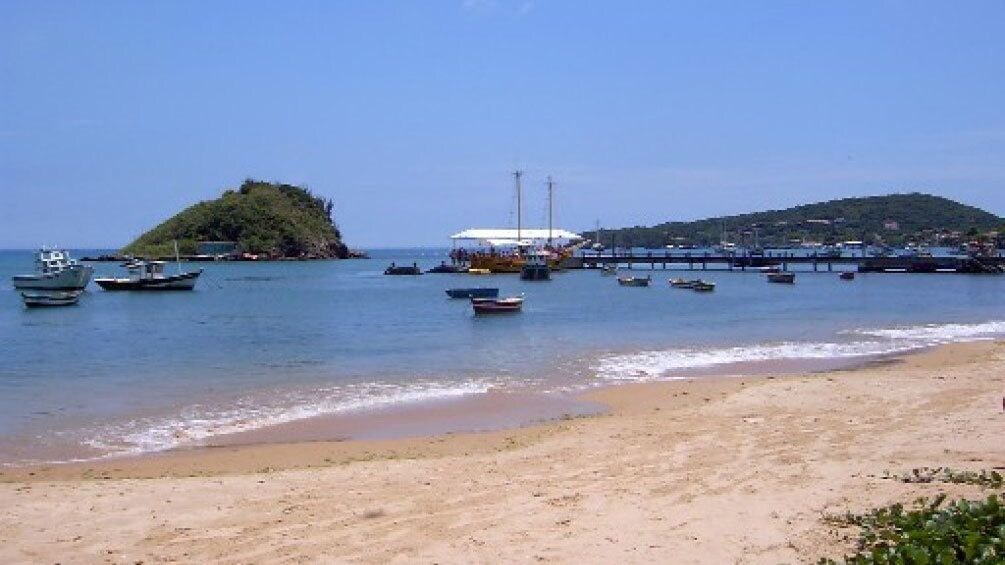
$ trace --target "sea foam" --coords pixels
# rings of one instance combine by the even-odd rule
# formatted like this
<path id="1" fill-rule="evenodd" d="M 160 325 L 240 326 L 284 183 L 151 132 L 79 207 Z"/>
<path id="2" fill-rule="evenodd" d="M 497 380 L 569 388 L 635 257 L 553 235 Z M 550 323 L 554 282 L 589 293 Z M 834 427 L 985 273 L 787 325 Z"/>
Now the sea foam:
<path id="1" fill-rule="evenodd" d="M 753 344 L 746 346 L 673 348 L 603 356 L 590 367 L 598 378 L 609 381 L 642 381 L 660 379 L 688 370 L 740 363 L 750 363 L 785 360 L 840 359 L 874 357 L 902 353 L 947 343 L 991 339 L 1005 334 L 1005 320 L 968 324 L 930 324 L 889 328 L 848 330 L 843 335 L 869 339 L 851 339 L 847 341 L 805 342 L 788 341 L 779 343 Z"/>

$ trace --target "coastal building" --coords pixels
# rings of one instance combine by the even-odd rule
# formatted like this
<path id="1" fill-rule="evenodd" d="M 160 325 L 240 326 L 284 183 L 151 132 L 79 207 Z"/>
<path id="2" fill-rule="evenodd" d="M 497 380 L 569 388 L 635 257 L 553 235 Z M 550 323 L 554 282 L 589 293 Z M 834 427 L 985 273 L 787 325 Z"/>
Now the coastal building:
<path id="1" fill-rule="evenodd" d="M 890 219 L 886 219 L 883 223 L 884 229 L 888 231 L 897 231 L 900 229 L 899 222 L 895 220 Z"/>

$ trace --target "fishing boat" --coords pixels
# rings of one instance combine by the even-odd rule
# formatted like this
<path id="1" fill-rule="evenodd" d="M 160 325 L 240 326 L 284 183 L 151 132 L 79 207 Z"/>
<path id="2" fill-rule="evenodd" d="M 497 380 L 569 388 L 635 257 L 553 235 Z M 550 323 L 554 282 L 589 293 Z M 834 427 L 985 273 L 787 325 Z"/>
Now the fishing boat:
<path id="1" fill-rule="evenodd" d="M 548 259 L 549 253 L 546 251 L 541 250 L 528 252 L 525 262 L 521 268 L 520 276 L 521 280 L 537 281 L 542 280 L 550 280 L 551 276 L 551 270 L 548 264 Z"/>
<path id="2" fill-rule="evenodd" d="M 450 298 L 457 299 L 492 298 L 498 297 L 499 292 L 499 288 L 477 287 L 475 288 L 461 288 L 447 289 L 446 293 Z"/>
<path id="3" fill-rule="evenodd" d="M 616 274 L 617 270 L 617 266 L 613 264 L 605 264 L 602 268 L 601 274 L 604 276 L 608 276 Z"/>
<path id="4" fill-rule="evenodd" d="M 701 280 L 698 280 L 693 282 L 690 288 L 697 292 L 709 292 L 714 291 L 716 284 L 713 282 Z"/>
<path id="5" fill-rule="evenodd" d="M 28 275 L 13 275 L 12 280 L 14 288 L 20 290 L 71 291 L 84 289 L 90 281 L 93 273 L 93 268 L 72 259 L 67 251 L 63 250 L 42 248 L 35 255 L 35 273 Z"/>
<path id="6" fill-rule="evenodd" d="M 623 286 L 634 287 L 648 287 L 651 282 L 651 277 L 648 276 L 643 278 L 641 277 L 619 277 L 618 280 L 619 285 Z"/>
<path id="7" fill-rule="evenodd" d="M 146 291 L 164 291 L 193 290 L 196 283 L 204 269 L 188 272 L 182 272 L 177 242 L 174 246 L 176 263 L 178 272 L 174 275 L 166 274 L 164 270 L 167 263 L 163 261 L 145 261 L 135 260 L 124 265 L 129 273 L 126 278 L 96 278 L 94 282 L 107 291 L 139 290 Z"/>
<path id="8" fill-rule="evenodd" d="M 854 280 L 855 276 L 855 273 L 851 271 L 846 271 L 848 272 L 843 272 L 838 276 L 842 280 Z"/>
<path id="9" fill-rule="evenodd" d="M 391 264 L 384 272 L 385 275 L 421 275 L 422 271 L 418 267 L 416 262 L 411 266 L 398 266 L 394 263 Z"/>
<path id="10" fill-rule="evenodd" d="M 678 288 L 687 289 L 693 288 L 694 284 L 699 281 L 688 280 L 681 278 L 677 278 L 669 280 L 669 285 L 674 288 Z"/>
<path id="11" fill-rule="evenodd" d="M 767 278 L 768 282 L 775 283 L 790 284 L 794 283 L 795 274 L 791 272 L 774 272 L 772 273 L 767 273 Z"/>
<path id="12" fill-rule="evenodd" d="M 30 308 L 64 306 L 74 305 L 78 303 L 79 298 L 83 291 L 82 290 L 66 291 L 53 291 L 35 290 L 21 293 L 25 306 Z"/>
<path id="13" fill-rule="evenodd" d="M 202 269 L 190 272 L 180 272 L 175 275 L 164 274 L 165 261 L 135 261 L 126 265 L 128 276 L 124 278 L 98 278 L 94 280 L 103 290 L 110 291 L 139 290 L 145 291 L 193 290 L 198 278 L 203 273 Z"/>
<path id="14" fill-rule="evenodd" d="M 491 269 L 477 268 L 469 268 L 467 271 L 468 274 L 477 275 L 488 275 L 492 273 Z"/>
<path id="15" fill-rule="evenodd" d="M 521 311 L 524 300 L 522 296 L 518 297 L 511 297 L 499 299 L 497 298 L 473 298 L 471 301 L 475 314 L 481 314 L 514 313 Z"/>

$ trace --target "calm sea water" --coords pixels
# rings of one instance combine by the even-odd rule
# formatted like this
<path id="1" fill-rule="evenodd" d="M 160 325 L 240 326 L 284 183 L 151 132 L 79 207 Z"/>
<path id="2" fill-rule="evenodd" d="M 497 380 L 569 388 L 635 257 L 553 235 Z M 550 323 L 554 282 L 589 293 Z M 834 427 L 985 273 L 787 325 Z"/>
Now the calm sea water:
<path id="1" fill-rule="evenodd" d="M 652 288 L 625 288 L 594 271 L 563 271 L 547 282 L 522 282 L 515 276 L 424 275 L 419 277 L 386 277 L 381 272 L 392 261 L 430 268 L 446 256 L 444 250 L 386 250 L 359 261 L 198 264 L 206 270 L 193 293 L 108 293 L 92 285 L 76 307 L 27 311 L 13 289 L 0 294 L 0 463 L 79 458 L 171 448 L 218 434 L 316 415 L 479 392 L 498 386 L 567 391 L 611 382 L 655 379 L 739 363 L 767 363 L 779 360 L 850 360 L 959 340 L 984 339 L 1005 334 L 1005 276 L 860 274 L 854 282 L 839 281 L 836 273 L 799 274 L 796 285 L 771 285 L 756 273 L 707 272 L 701 276 L 718 284 L 715 293 L 703 294 L 669 288 L 666 281 L 679 273 L 655 271 Z M 447 300 L 444 289 L 458 286 L 499 286 L 503 294 L 526 293 L 525 311 L 517 315 L 475 318 L 468 302 Z M 0 278 L 32 270 L 31 251 L 0 251 Z M 120 272 L 116 263 L 96 264 L 98 275 Z"/>

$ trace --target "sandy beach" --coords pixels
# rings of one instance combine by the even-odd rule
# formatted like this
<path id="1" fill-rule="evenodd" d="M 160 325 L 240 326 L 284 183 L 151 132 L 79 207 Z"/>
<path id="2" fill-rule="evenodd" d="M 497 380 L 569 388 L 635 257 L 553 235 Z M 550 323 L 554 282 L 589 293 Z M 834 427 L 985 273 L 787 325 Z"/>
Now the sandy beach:
<path id="1" fill-rule="evenodd" d="M 609 406 L 603 415 L 574 417 L 514 430 L 401 439 L 231 445 L 95 463 L 4 470 L 0 476 L 0 557 L 2 563 L 313 562 L 533 562 L 804 563 L 850 550 L 850 540 L 822 519 L 829 513 L 856 511 L 942 492 L 955 496 L 983 497 L 978 486 L 938 484 L 905 484 L 882 477 L 923 466 L 985 469 L 1005 467 L 1005 343 L 983 342 L 948 346 L 853 370 L 781 376 L 713 378 L 619 386 L 589 393 L 584 400 Z"/>

